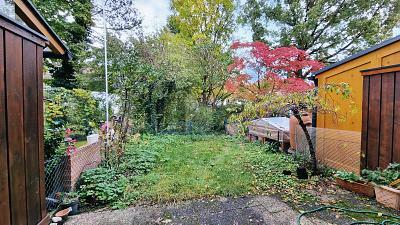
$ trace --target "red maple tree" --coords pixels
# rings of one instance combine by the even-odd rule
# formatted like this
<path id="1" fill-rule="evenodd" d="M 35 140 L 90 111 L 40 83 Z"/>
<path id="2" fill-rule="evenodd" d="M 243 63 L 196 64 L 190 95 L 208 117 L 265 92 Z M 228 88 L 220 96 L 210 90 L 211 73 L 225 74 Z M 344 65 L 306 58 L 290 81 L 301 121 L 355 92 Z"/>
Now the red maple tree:
<path id="1" fill-rule="evenodd" d="M 255 101 L 260 97 L 266 94 L 274 92 L 285 93 L 306 91 L 314 88 L 313 83 L 306 80 L 310 73 L 321 69 L 324 65 L 316 60 L 312 60 L 306 51 L 297 48 L 293 46 L 285 47 L 272 48 L 266 44 L 261 42 L 234 42 L 231 47 L 236 53 L 233 63 L 227 68 L 231 75 L 227 81 L 225 87 L 227 91 L 233 94 L 238 98 Z"/>

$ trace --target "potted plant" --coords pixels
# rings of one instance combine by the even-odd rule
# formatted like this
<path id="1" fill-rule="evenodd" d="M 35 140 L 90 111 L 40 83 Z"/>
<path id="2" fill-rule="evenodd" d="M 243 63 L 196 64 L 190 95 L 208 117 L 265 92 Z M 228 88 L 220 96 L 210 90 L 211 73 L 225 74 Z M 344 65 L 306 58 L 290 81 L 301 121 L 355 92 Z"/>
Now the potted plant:
<path id="1" fill-rule="evenodd" d="M 308 169 L 307 171 L 308 160 L 308 156 L 302 154 L 298 152 L 297 151 L 294 155 L 294 158 L 297 163 L 296 174 L 298 179 L 307 179 L 309 178 Z"/>
<path id="2" fill-rule="evenodd" d="M 336 182 L 341 188 L 360 194 L 370 197 L 374 197 L 375 195 L 374 186 L 368 182 L 367 182 L 361 177 L 357 175 L 354 172 L 338 171 L 335 173 Z"/>
<path id="3" fill-rule="evenodd" d="M 370 170 L 363 170 L 362 173 L 363 177 L 374 183 L 374 187 L 377 201 L 385 206 L 393 208 L 400 211 L 400 164 L 390 164 L 387 168 L 383 170 L 379 169 L 374 171 Z"/>
<path id="4" fill-rule="evenodd" d="M 70 215 L 75 215 L 79 213 L 78 209 L 79 205 L 79 198 L 77 193 L 75 192 L 67 192 L 69 193 L 65 193 L 62 198 L 61 209 L 65 209 L 70 207 L 71 209 Z"/>

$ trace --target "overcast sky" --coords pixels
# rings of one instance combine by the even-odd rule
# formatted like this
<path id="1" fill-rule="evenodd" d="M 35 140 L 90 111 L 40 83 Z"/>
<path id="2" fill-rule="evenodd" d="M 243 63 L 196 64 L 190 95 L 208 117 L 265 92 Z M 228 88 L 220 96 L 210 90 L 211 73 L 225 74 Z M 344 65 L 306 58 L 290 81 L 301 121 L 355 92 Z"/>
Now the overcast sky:
<path id="1" fill-rule="evenodd" d="M 160 29 L 164 26 L 166 25 L 168 16 L 171 14 L 169 3 L 169 0 L 136 0 L 136 6 L 139 11 L 143 17 L 143 22 L 142 26 L 143 26 L 145 33 L 152 33 Z"/>
<path id="2" fill-rule="evenodd" d="M 167 19 L 171 12 L 169 4 L 169 0 L 136 0 L 136 6 L 139 11 L 143 17 L 143 23 L 142 25 L 145 33 L 148 34 L 152 33 L 160 29 L 167 24 Z M 235 32 L 232 39 L 234 40 L 251 41 L 251 32 L 249 28 L 241 27 L 235 30 Z"/>
<path id="3" fill-rule="evenodd" d="M 167 19 L 171 12 L 169 4 L 169 0 L 136 0 L 136 6 L 143 17 L 143 27 L 146 34 L 152 33 L 160 29 L 167 24 Z M 233 36 L 233 40 L 251 41 L 251 31 L 249 28 L 245 28 L 241 27 L 242 28 L 237 29 Z M 400 34 L 400 29 L 395 29 L 394 36 Z"/>

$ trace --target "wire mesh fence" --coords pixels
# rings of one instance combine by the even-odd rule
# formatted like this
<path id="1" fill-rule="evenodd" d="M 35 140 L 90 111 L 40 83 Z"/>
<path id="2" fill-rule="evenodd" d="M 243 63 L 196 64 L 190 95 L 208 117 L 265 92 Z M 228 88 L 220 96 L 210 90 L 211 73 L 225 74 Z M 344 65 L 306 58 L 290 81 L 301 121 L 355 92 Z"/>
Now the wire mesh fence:
<path id="1" fill-rule="evenodd" d="M 73 152 L 61 156 L 55 157 L 45 162 L 45 184 L 46 206 L 49 211 L 52 211 L 60 205 L 67 194 L 74 190 L 81 174 L 85 170 L 97 167 L 102 162 L 102 141 L 98 140 L 97 142 L 78 148 Z"/>
<path id="2" fill-rule="evenodd" d="M 68 173 L 69 168 L 68 163 L 68 156 L 65 155 L 51 159 L 45 162 L 45 183 L 46 205 L 47 209 L 51 211 L 57 207 L 61 199 L 60 193 L 62 193 L 70 191 L 70 180 L 68 177 L 69 171 Z"/>
<path id="3" fill-rule="evenodd" d="M 353 172 L 360 174 L 361 132 L 348 131 L 324 128 L 308 127 L 308 131 L 310 135 L 313 146 L 316 152 L 316 157 L 318 163 L 331 168 Z M 294 148 L 296 151 L 296 155 L 309 162 L 310 157 L 309 145 L 305 134 L 299 125 L 295 130 L 295 144 Z"/>

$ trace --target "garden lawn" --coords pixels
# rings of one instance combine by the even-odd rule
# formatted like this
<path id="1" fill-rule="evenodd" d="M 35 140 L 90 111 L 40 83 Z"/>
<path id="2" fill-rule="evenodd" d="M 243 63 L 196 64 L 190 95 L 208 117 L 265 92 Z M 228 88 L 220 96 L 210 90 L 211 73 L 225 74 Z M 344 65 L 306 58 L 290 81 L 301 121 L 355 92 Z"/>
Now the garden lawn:
<path id="1" fill-rule="evenodd" d="M 286 176 L 282 174 L 283 169 L 293 171 L 296 166 L 291 157 L 285 154 L 274 152 L 271 146 L 248 142 L 244 140 L 222 135 L 162 135 L 143 137 L 130 143 L 122 162 L 117 169 L 107 169 L 101 168 L 89 171 L 83 175 L 83 186 L 79 189 L 82 197 L 97 196 L 98 202 L 106 203 L 116 207 L 121 207 L 133 204 L 138 201 L 155 202 L 177 201 L 198 198 L 220 196 L 237 196 L 264 193 L 268 194 L 281 193 L 283 198 L 290 198 L 293 202 L 308 196 L 303 193 L 299 193 L 300 186 L 308 184 L 299 181 L 293 176 Z M 108 198 L 107 193 L 112 196 Z"/>
<path id="2" fill-rule="evenodd" d="M 148 174 L 141 178 L 142 184 L 139 189 L 147 198 L 154 200 L 178 200 L 202 197 L 213 195 L 226 195 L 230 196 L 238 195 L 253 191 L 253 176 L 246 168 L 246 159 L 250 153 L 243 150 L 247 147 L 237 143 L 222 136 L 205 136 L 199 137 L 171 136 L 159 137 L 162 138 L 170 138 L 172 141 L 164 147 L 160 154 L 160 165 Z"/>

